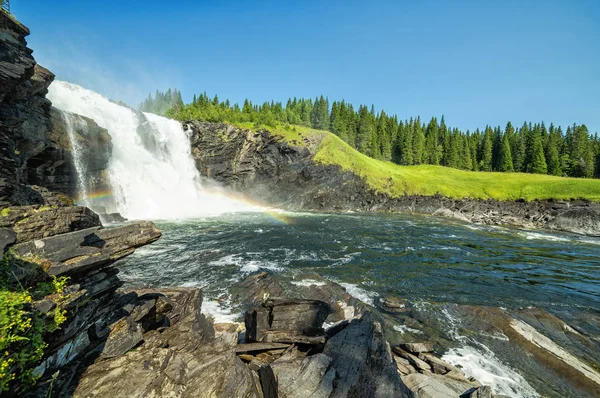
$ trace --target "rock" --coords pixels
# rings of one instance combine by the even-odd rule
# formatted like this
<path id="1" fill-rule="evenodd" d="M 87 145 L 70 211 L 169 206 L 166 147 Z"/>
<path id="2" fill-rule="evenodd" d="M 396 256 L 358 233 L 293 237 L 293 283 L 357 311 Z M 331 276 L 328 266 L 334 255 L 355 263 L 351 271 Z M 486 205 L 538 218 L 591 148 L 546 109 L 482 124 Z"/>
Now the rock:
<path id="1" fill-rule="evenodd" d="M 281 349 L 285 349 L 291 346 L 289 344 L 273 343 L 251 343 L 247 344 L 240 344 L 235 347 L 235 353 L 247 353 L 261 351 L 267 351 Z"/>
<path id="2" fill-rule="evenodd" d="M 444 375 L 451 371 L 458 370 L 454 367 L 441 359 L 436 357 L 433 355 L 425 353 L 419 353 L 418 358 L 428 363 L 431 367 L 434 373 Z"/>
<path id="3" fill-rule="evenodd" d="M 334 383 L 335 389 L 331 397 L 359 396 L 380 397 L 403 397 L 403 386 L 387 342 L 384 337 L 380 325 L 374 322 L 370 312 L 366 312 L 361 318 L 353 320 L 343 329 L 328 340 L 322 353 L 331 358 L 331 365 L 336 371 L 336 377 Z"/>
<path id="4" fill-rule="evenodd" d="M 17 236 L 15 232 L 11 229 L 5 228 L 0 228 L 0 255 L 4 255 L 5 252 L 9 246 L 16 242 Z"/>
<path id="5" fill-rule="evenodd" d="M 324 302 L 313 300 L 287 299 L 269 299 L 260 306 L 254 308 L 245 313 L 246 337 L 249 342 L 282 342 L 289 343 L 298 342 L 310 344 L 319 344 L 325 342 L 324 331 L 321 326 L 331 311 L 329 306 Z"/>
<path id="6" fill-rule="evenodd" d="M 120 213 L 99 213 L 99 216 L 101 220 L 105 223 L 122 223 L 128 221 L 127 219 L 123 217 Z"/>
<path id="7" fill-rule="evenodd" d="M 139 222 L 116 228 L 104 228 L 96 227 L 18 244 L 14 246 L 15 253 L 22 259 L 42 265 L 47 273 L 51 275 L 72 275 L 85 272 L 108 265 L 113 262 L 134 252 L 135 248 L 153 242 L 161 236 L 160 232 L 152 222 Z"/>
<path id="8" fill-rule="evenodd" d="M 116 390 L 121 396 L 192 397 L 261 397 L 263 392 L 258 390 L 253 373 L 236 355 L 234 348 L 238 337 L 234 334 L 233 341 L 225 335 L 215 339 L 211 324 L 201 313 L 201 296 L 198 290 L 178 288 L 176 289 L 162 289 L 157 292 L 169 298 L 173 307 L 168 315 L 170 325 L 152 339 L 152 344 L 143 343 L 136 349 L 115 357 L 97 361 L 85 369 L 71 395 L 75 397 L 113 397 Z M 142 290 L 137 292 L 147 299 L 149 291 Z M 131 309 L 132 316 L 137 312 Z"/>
<path id="9" fill-rule="evenodd" d="M 267 363 L 258 359 L 253 359 L 248 366 L 251 370 L 257 372 L 259 379 L 261 388 L 262 396 L 266 398 L 278 398 L 278 381 L 270 365 Z"/>
<path id="10" fill-rule="evenodd" d="M 394 355 L 393 358 L 396 364 L 397 368 L 401 375 L 406 375 L 414 373 L 418 373 L 417 372 L 412 366 L 409 361 L 403 358 Z"/>
<path id="11" fill-rule="evenodd" d="M 331 396 L 334 387 L 333 385 L 336 374 L 335 369 L 331 368 L 331 358 L 323 354 L 317 354 L 307 357 L 300 357 L 293 354 L 281 357 L 270 365 L 278 381 L 278 397 L 283 398 L 327 398 Z"/>
<path id="12" fill-rule="evenodd" d="M 432 369 L 428 363 L 409 353 L 403 350 L 399 347 L 394 347 L 393 352 L 399 356 L 409 361 L 410 364 L 420 371 L 425 372 L 430 372 Z"/>
<path id="13" fill-rule="evenodd" d="M 428 375 L 417 373 L 416 373 L 405 376 L 402 377 L 402 381 L 406 387 L 410 390 L 408 397 L 421 398 L 456 398 L 466 391 L 472 388 L 473 386 L 467 382 L 463 382 L 435 374 Z"/>
<path id="14" fill-rule="evenodd" d="M 113 325 L 111 326 L 111 330 L 103 349 L 102 350 L 102 356 L 105 358 L 110 358 L 119 356 L 125 353 L 139 344 L 143 341 L 143 334 L 144 332 L 140 324 L 136 323 L 129 317 L 121 319 Z"/>
<path id="15" fill-rule="evenodd" d="M 0 227 L 7 227 L 12 228 L 17 235 L 17 242 L 20 243 L 32 240 L 45 238 L 57 235 L 89 228 L 101 226 L 100 220 L 97 214 L 85 207 L 80 206 L 62 207 L 32 206 L 9 207 L 6 215 L 0 217 Z"/>
<path id="16" fill-rule="evenodd" d="M 474 387 L 468 390 L 462 394 L 461 393 L 460 398 L 492 398 L 493 396 L 491 387 L 487 386 L 483 386 L 479 387 Z"/>
<path id="17" fill-rule="evenodd" d="M 402 349 L 411 353 L 416 354 L 428 352 L 432 352 L 433 350 L 433 345 L 434 344 L 425 342 L 423 343 L 406 343 L 399 345 Z"/>
<path id="18" fill-rule="evenodd" d="M 411 310 L 411 306 L 408 300 L 395 297 L 387 297 L 382 302 L 382 306 L 385 311 L 396 313 L 409 313 Z"/>

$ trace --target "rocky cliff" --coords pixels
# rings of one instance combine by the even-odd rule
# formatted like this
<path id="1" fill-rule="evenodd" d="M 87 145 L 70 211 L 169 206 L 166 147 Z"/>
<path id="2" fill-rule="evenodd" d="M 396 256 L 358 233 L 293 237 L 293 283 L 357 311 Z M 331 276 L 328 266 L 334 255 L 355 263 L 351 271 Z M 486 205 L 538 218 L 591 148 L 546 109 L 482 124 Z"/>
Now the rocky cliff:
<path id="1" fill-rule="evenodd" d="M 46 203 L 43 193 L 44 189 L 74 196 L 77 190 L 77 175 L 74 165 L 71 145 L 64 116 L 61 112 L 52 107 L 51 102 L 45 97 L 49 86 L 54 79 L 54 74 L 36 63 L 25 39 L 29 34 L 29 30 L 4 12 L 0 12 L 0 205 L 26 205 Z M 104 174 L 111 151 L 110 136 L 93 121 L 77 116 L 84 126 L 76 132 L 76 139 L 83 141 L 81 147 L 86 149 L 84 156 L 92 161 L 92 178 L 101 190 L 106 184 Z"/>
<path id="2" fill-rule="evenodd" d="M 481 224 L 508 225 L 536 229 L 549 229 L 567 231 L 582 234 L 600 236 L 600 205 L 585 201 L 543 201 L 527 202 L 523 201 L 503 202 L 492 200 L 452 199 L 439 196 L 406 196 L 393 198 L 385 194 L 376 192 L 360 177 L 337 166 L 318 164 L 312 160 L 319 145 L 318 140 L 313 142 L 307 140 L 300 145 L 293 145 L 265 130 L 253 131 L 225 124 L 190 121 L 183 124 L 191 133 L 192 152 L 198 169 L 202 174 L 267 205 L 292 210 L 337 211 L 394 211 L 412 213 L 432 214 Z"/>

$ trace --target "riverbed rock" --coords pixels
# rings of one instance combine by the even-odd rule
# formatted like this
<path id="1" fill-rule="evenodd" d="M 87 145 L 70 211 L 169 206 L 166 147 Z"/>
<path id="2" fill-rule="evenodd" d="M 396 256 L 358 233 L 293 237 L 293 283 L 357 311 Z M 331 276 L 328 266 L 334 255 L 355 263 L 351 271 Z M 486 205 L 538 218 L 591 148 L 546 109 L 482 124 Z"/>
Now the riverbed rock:
<path id="1" fill-rule="evenodd" d="M 134 252 L 135 248 L 153 242 L 161 236 L 160 232 L 152 222 L 139 222 L 116 228 L 105 228 L 95 227 L 18 244 L 13 247 L 15 254 L 21 258 L 30 262 L 40 264 L 49 275 L 71 275 L 89 271 L 109 264 Z"/>
<path id="2" fill-rule="evenodd" d="M 246 337 L 249 342 L 269 342 L 319 344 L 325 343 L 324 331 L 321 326 L 331 311 L 330 307 L 322 301 L 311 300 L 270 298 L 261 305 L 250 310 L 245 314 Z"/>
<path id="3" fill-rule="evenodd" d="M 483 386 L 479 387 L 474 387 L 468 390 L 462 394 L 461 393 L 460 398 L 492 398 L 493 396 L 491 387 L 487 386 Z"/>

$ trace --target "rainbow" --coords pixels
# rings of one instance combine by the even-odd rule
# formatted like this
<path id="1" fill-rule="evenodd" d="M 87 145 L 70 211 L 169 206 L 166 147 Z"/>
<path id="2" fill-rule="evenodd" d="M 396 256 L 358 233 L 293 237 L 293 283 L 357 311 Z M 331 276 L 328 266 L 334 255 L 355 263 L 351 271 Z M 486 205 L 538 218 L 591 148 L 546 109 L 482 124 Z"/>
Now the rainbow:
<path id="1" fill-rule="evenodd" d="M 265 204 L 258 201 L 249 199 L 240 194 L 230 192 L 224 196 L 226 196 L 231 199 L 244 204 L 261 212 L 278 222 L 286 225 L 290 225 L 294 223 L 294 219 L 288 216 L 287 212 L 269 207 Z M 113 192 L 109 190 L 101 190 L 89 193 L 85 196 L 78 196 L 74 198 L 75 203 L 80 203 L 84 201 L 99 201 L 114 197 L 113 196 Z M 222 192 L 216 191 L 214 192 L 218 194 L 223 194 Z"/>
<path id="2" fill-rule="evenodd" d="M 78 196 L 74 198 L 75 203 L 76 202 L 80 202 L 84 200 L 101 200 L 103 199 L 112 197 L 113 195 L 112 191 L 106 190 L 104 191 L 98 191 L 91 193 L 86 194 L 88 195 L 82 196 Z"/>

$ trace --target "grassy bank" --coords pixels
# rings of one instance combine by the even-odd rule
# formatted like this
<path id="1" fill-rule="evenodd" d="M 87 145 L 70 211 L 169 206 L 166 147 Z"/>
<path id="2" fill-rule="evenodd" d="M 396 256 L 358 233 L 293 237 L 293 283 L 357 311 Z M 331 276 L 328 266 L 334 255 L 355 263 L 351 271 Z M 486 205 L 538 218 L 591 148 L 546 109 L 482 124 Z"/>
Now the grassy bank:
<path id="1" fill-rule="evenodd" d="M 365 178 L 368 185 L 377 191 L 396 197 L 406 195 L 426 195 L 431 196 L 437 194 L 453 198 L 469 198 L 507 200 L 524 199 L 528 201 L 548 199 L 586 199 L 600 202 L 600 180 L 558 177 L 538 174 L 483 172 L 472 172 L 440 166 L 425 165 L 417 166 L 402 166 L 389 162 L 377 160 L 360 153 L 333 134 L 299 126 L 287 127 L 283 126 L 273 127 L 263 127 L 295 145 L 305 145 L 305 138 L 317 142 L 322 138 L 314 156 L 316 162 L 329 165 L 339 165 L 342 169 L 350 171 Z M 244 123 L 237 126 L 252 129 L 256 128 L 250 123 Z"/>

